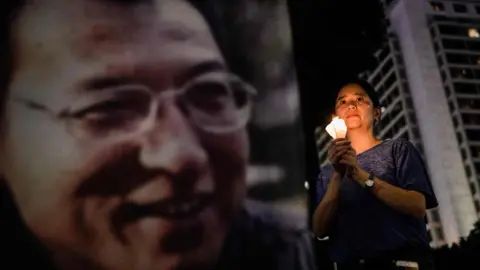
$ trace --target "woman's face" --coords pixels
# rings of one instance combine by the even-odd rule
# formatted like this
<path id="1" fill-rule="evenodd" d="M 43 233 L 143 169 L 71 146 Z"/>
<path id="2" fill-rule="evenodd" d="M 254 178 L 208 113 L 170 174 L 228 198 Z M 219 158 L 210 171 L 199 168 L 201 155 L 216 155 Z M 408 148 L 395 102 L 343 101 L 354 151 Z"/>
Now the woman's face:
<path id="1" fill-rule="evenodd" d="M 153 112 L 149 127 L 131 136 L 133 123 L 143 116 L 152 97 L 139 90 L 151 89 L 155 97 L 189 87 L 197 95 L 192 98 L 211 109 L 224 99 L 215 99 L 225 85 L 226 64 L 202 16 L 186 2 L 177 0 L 135 1 L 45 0 L 32 2 L 21 14 L 15 26 L 15 63 L 6 106 L 6 130 L 3 136 L 1 156 L 3 172 L 23 218 L 31 231 L 52 251 L 56 260 L 67 269 L 129 269 L 156 270 L 199 265 L 212 262 L 219 253 L 233 214 L 241 207 L 245 194 L 245 173 L 248 155 L 248 141 L 244 128 L 222 135 L 213 135 L 194 126 L 185 111 L 185 100 L 176 102 L 168 95 Z M 67 114 L 71 118 L 67 125 L 64 119 Z"/>
<path id="2" fill-rule="evenodd" d="M 349 84 L 341 89 L 338 94 L 336 101 L 335 110 L 336 115 L 345 121 L 348 130 L 363 129 L 369 131 L 373 128 L 374 121 L 379 119 L 379 113 L 378 109 L 375 109 L 371 100 L 363 89 L 358 84 Z"/>

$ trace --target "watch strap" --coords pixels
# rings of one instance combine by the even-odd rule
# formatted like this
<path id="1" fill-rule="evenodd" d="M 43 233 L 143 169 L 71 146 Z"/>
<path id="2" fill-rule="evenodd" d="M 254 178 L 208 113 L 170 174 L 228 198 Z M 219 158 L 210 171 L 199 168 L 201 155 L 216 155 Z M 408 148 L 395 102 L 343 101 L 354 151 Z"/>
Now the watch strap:
<path id="1" fill-rule="evenodd" d="M 366 182 L 365 183 L 365 188 L 369 189 L 372 188 L 375 182 L 375 175 L 374 177 L 373 173 L 369 173 L 369 176 Z"/>

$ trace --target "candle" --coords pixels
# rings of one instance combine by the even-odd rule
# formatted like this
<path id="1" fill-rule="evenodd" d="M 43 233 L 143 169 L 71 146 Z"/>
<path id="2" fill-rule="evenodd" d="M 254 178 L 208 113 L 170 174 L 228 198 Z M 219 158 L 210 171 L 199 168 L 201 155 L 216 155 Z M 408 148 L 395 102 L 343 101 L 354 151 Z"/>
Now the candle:
<path id="1" fill-rule="evenodd" d="M 339 118 L 340 117 L 334 117 L 330 123 L 326 128 L 326 129 L 329 134 L 333 139 L 340 138 L 345 138 L 346 136 L 347 128 L 344 120 Z"/>

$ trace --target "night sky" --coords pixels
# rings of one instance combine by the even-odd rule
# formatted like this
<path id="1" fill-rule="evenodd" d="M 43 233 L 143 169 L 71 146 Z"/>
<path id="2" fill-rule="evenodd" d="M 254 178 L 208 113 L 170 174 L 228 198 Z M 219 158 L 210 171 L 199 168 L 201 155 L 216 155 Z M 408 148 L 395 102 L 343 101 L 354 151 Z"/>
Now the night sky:
<path id="1" fill-rule="evenodd" d="M 334 98 L 335 92 L 343 81 L 355 76 L 360 72 L 374 65 L 373 54 L 380 46 L 384 38 L 385 31 L 382 7 L 377 0 L 305 0 L 301 1 L 291 0 L 290 7 L 293 30 L 296 61 L 303 100 L 304 110 L 308 110 L 308 115 L 304 115 L 304 121 L 314 124 L 322 123 L 324 117 L 329 114 L 329 102 Z"/>

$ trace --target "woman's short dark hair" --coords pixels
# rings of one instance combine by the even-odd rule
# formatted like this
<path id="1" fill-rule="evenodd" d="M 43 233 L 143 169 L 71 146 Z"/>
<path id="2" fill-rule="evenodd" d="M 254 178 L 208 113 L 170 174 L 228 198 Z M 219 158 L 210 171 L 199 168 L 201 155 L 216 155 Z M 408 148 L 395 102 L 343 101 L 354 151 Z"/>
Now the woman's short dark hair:
<path id="1" fill-rule="evenodd" d="M 354 80 L 349 80 L 344 83 L 340 89 L 348 85 L 357 85 L 363 89 L 367 95 L 371 100 L 373 104 L 374 108 L 379 108 L 382 106 L 381 105 L 377 91 L 375 89 L 372 84 L 365 80 L 361 79 L 352 79 Z"/>

